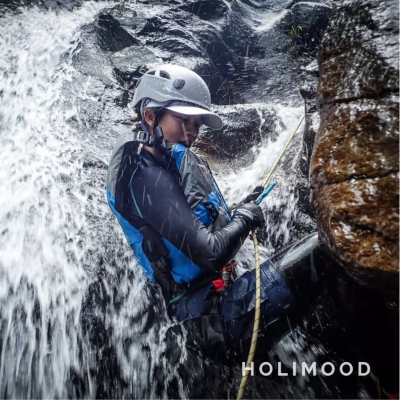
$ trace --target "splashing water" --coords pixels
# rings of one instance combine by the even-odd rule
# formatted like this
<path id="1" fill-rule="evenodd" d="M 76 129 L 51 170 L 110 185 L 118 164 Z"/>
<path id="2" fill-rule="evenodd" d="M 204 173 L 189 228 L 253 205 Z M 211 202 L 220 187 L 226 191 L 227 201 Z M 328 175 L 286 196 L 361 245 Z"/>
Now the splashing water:
<path id="1" fill-rule="evenodd" d="M 259 32 L 263 32 L 268 30 L 285 17 L 288 13 L 288 9 L 284 9 L 286 10 L 276 12 L 270 11 L 266 12 L 262 14 L 258 18 L 260 25 L 255 28 L 255 31 Z"/>
<path id="2" fill-rule="evenodd" d="M 112 217 L 104 198 L 104 182 L 87 187 L 87 183 L 94 177 L 81 167 L 87 150 L 79 132 L 67 123 L 73 117 L 80 120 L 76 103 L 85 99 L 85 90 L 67 91 L 65 86 L 79 77 L 71 59 L 80 50 L 80 29 L 93 21 L 95 17 L 108 3 L 86 2 L 81 8 L 71 12 L 42 11 L 36 8 L 20 9 L 18 14 L 3 16 L 0 28 L 0 50 L 3 55 L 0 61 L 0 145 L 2 161 L 0 165 L 0 303 L 0 397 L 26 398 L 91 397 L 95 396 L 153 398 L 160 395 L 155 384 L 149 385 L 156 371 L 162 383 L 161 396 L 166 397 L 167 381 L 177 380 L 179 397 L 185 397 L 182 383 L 177 377 L 177 368 L 185 358 L 184 336 L 177 337 L 180 361 L 173 367 L 167 366 L 165 338 L 168 332 L 164 310 L 155 310 L 159 318 L 153 322 L 148 307 L 152 296 L 143 273 L 132 258 L 130 248 L 123 244 L 122 233 L 114 221 L 108 227 L 103 218 Z M 98 273 L 98 258 L 90 256 L 94 251 L 99 258 L 108 252 L 104 275 Z M 102 226 L 110 236 L 100 230 L 99 217 L 103 222 Z"/>
<path id="3" fill-rule="evenodd" d="M 21 10 L 19 15 L 6 15 L 1 19 L 0 34 L 0 50 L 3 56 L 0 61 L 0 145 L 2 161 L 0 167 L 0 218 L 2 229 L 0 236 L 1 314 L 0 397 L 63 397 L 67 396 L 65 384 L 71 368 L 82 369 L 87 360 L 77 357 L 82 345 L 79 319 L 83 294 L 87 285 L 86 274 L 82 267 L 82 248 L 79 244 L 79 232 L 85 228 L 83 197 L 79 195 L 79 184 L 73 180 L 79 167 L 72 154 L 80 148 L 65 121 L 65 112 L 62 108 L 60 95 L 63 82 L 72 78 L 71 60 L 79 42 L 79 27 L 91 20 L 104 4 L 89 3 L 74 13 L 41 12 L 37 9 Z M 67 191 L 65 182 L 70 182 L 71 189 Z"/>
<path id="4" fill-rule="evenodd" d="M 74 132 L 66 122 L 75 112 L 62 97 L 63 85 L 74 78 L 75 71 L 72 65 L 72 58 L 79 48 L 80 28 L 85 24 L 90 23 L 106 3 L 87 2 L 75 12 L 28 10 L 20 9 L 18 14 L 3 16 L 0 27 L 0 49 L 2 56 L 0 63 L 0 145 L 2 161 L 0 165 L 0 254 L 0 345 L 0 397 L 52 397 L 76 397 L 68 383 L 76 372 L 80 374 L 89 397 L 95 396 L 96 383 L 90 371 L 96 368 L 88 343 L 84 339 L 80 321 L 83 301 L 91 278 L 83 267 L 88 246 L 83 239 L 90 228 L 85 217 L 86 197 L 81 187 L 82 148 Z M 130 346 L 126 355 L 121 343 L 115 350 L 125 376 L 135 388 L 137 397 L 145 395 L 139 381 L 148 382 L 149 371 L 153 366 L 140 361 L 140 347 Z M 125 280 L 120 285 L 121 293 L 125 293 L 126 300 L 118 312 L 112 308 L 106 316 L 106 324 L 114 326 L 113 341 L 118 344 L 129 335 L 127 321 L 134 316 L 135 293 L 127 288 L 129 281 Z M 157 331 L 158 342 L 162 341 L 162 331 Z M 140 293 L 140 276 L 136 280 L 137 288 Z M 164 351 L 162 346 L 152 346 L 158 351 Z M 153 359 L 158 359 L 159 355 L 153 354 Z"/>
<path id="5" fill-rule="evenodd" d="M 266 249 L 260 246 L 260 256 L 262 261 L 275 252 L 273 244 L 277 238 L 282 237 L 282 245 L 289 244 L 291 240 L 291 221 L 296 220 L 298 198 L 295 192 L 296 178 L 293 169 L 300 154 L 302 133 L 301 126 L 274 173 L 271 177 L 269 183 L 275 182 L 276 186 L 261 204 L 266 218 L 267 237 Z M 274 129 L 276 136 L 264 140 L 259 150 L 258 156 L 252 165 L 239 171 L 232 171 L 220 178 L 221 182 L 221 188 L 226 195 L 228 204 L 238 203 L 258 185 L 262 184 L 298 124 L 303 112 L 303 108 L 294 108 L 277 105 L 271 105 L 277 116 Z M 248 240 L 241 250 L 239 254 L 242 261 L 255 259 L 252 243 Z M 272 214 L 273 210 L 279 210 L 279 220 L 275 221 Z M 282 167 L 288 160 L 292 160 L 290 168 Z"/>

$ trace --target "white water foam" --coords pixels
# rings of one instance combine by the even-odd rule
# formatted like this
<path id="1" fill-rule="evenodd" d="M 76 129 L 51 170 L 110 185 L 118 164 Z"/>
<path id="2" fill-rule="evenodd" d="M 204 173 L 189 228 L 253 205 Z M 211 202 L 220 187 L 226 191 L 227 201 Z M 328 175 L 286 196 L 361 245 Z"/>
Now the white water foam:
<path id="1" fill-rule="evenodd" d="M 284 10 L 276 12 L 272 11 L 268 11 L 261 14 L 256 20 L 260 23 L 259 24 L 255 29 L 256 32 L 264 32 L 272 28 L 274 25 L 285 17 L 289 11 L 288 9 L 284 9 Z"/>
<path id="2" fill-rule="evenodd" d="M 218 182 L 229 204 L 238 203 L 250 193 L 257 185 L 261 185 L 278 158 L 290 137 L 296 128 L 304 112 L 303 107 L 295 108 L 278 105 L 271 105 L 277 117 L 274 129 L 277 138 L 264 139 L 255 162 L 247 168 L 225 174 L 219 178 Z M 260 256 L 263 260 L 274 253 L 274 249 L 270 244 L 272 238 L 283 237 L 282 244 L 290 244 L 290 226 L 292 221 L 296 219 L 298 198 L 295 193 L 296 177 L 294 173 L 285 173 L 281 166 L 286 163 L 291 163 L 291 168 L 295 168 L 297 157 L 300 156 L 303 127 L 301 126 L 295 136 L 271 178 L 269 183 L 275 182 L 276 186 L 272 191 L 263 201 L 261 205 L 265 215 L 268 238 L 267 248 L 260 247 Z M 239 253 L 239 257 L 243 262 L 247 260 L 253 266 L 254 254 L 252 243 L 248 240 Z M 279 221 L 274 221 L 271 216 L 272 210 L 281 210 Z"/>
<path id="3" fill-rule="evenodd" d="M 176 378 L 179 362 L 171 367 L 165 357 L 167 326 L 162 314 L 153 323 L 147 308 L 150 302 L 149 288 L 143 272 L 138 267 L 127 244 L 122 241 L 123 235 L 115 220 L 108 227 L 106 217 L 113 218 L 105 201 L 104 184 L 101 177 L 90 181 L 98 172 L 82 168 L 88 145 L 79 132 L 67 123 L 73 118 L 85 126 L 86 121 L 79 116 L 78 102 L 94 100 L 87 97 L 85 86 L 71 90 L 71 83 L 82 79 L 73 65 L 73 56 L 80 50 L 80 32 L 108 3 L 85 2 L 82 7 L 71 12 L 40 10 L 36 8 L 20 9 L 18 13 L 5 15 L 0 23 L 0 51 L 3 56 L 0 60 L 0 198 L 0 397 L 25 398 L 40 398 L 95 397 L 100 386 L 112 397 L 154 398 L 159 395 L 153 377 L 157 366 L 163 373 L 164 395 L 169 381 L 176 379 L 180 397 L 186 397 L 182 382 Z M 82 309 L 88 295 L 95 298 L 88 310 Z M 104 277 L 98 273 L 101 258 L 106 259 Z M 183 342 L 179 347 L 181 361 L 187 356 Z M 112 374 L 108 381 L 102 382 L 103 374 Z M 96 338 L 89 341 L 87 330 Z M 119 382 L 123 380 L 128 384 L 124 389 Z M 92 313 L 86 318 L 83 311 Z M 185 336 L 176 338 L 184 342 Z M 90 125 L 83 129 L 90 132 Z M 90 75 L 85 79 L 90 84 Z"/>
<path id="4" fill-rule="evenodd" d="M 83 248 L 80 242 L 80 232 L 87 228 L 84 216 L 85 200 L 79 193 L 79 183 L 76 179 L 80 166 L 75 154 L 80 152 L 80 146 L 65 121 L 68 111 L 62 107 L 61 91 L 64 82 L 73 79 L 72 57 L 79 43 L 79 28 L 92 21 L 96 14 L 105 7 L 105 3 L 86 2 L 81 8 L 73 12 L 57 11 L 42 11 L 37 8 L 20 9 L 17 14 L 7 14 L 0 19 L 0 150 L 1 157 L 0 170 L 0 318 L 1 348 L 0 371 L 0 397 L 67 397 L 66 385 L 71 369 L 84 370 L 88 358 L 78 353 L 89 354 L 82 341 L 79 320 L 83 297 L 87 284 L 87 277 L 82 265 Z M 89 376 L 88 386 L 92 391 L 93 385 Z"/>

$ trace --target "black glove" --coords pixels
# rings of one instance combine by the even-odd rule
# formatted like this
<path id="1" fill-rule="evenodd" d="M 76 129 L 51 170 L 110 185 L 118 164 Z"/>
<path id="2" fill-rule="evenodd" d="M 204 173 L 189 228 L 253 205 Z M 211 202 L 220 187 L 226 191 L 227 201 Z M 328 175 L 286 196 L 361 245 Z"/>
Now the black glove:
<path id="1" fill-rule="evenodd" d="M 263 192 L 264 191 L 264 187 L 261 185 L 259 185 L 254 188 L 251 194 L 250 194 L 241 202 L 245 204 L 248 203 L 249 203 L 252 201 L 256 201 L 258 198 Z"/>
<path id="2" fill-rule="evenodd" d="M 249 204 L 244 204 L 237 207 L 233 212 L 233 218 L 240 216 L 246 219 L 250 223 L 251 229 L 255 228 L 260 227 L 265 223 L 263 213 L 260 207 L 254 203 L 247 203 Z"/>

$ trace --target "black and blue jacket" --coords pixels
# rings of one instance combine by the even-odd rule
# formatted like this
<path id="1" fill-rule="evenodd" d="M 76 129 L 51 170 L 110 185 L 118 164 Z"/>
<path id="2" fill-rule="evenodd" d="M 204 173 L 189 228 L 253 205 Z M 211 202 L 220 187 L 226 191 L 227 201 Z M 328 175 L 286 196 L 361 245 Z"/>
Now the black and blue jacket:
<path id="1" fill-rule="evenodd" d="M 118 139 L 113 151 L 107 174 L 107 196 L 110 207 L 117 218 L 131 247 L 139 262 L 151 280 L 158 281 L 155 261 L 159 258 L 156 253 L 164 252 L 163 257 L 167 262 L 169 275 L 178 285 L 194 281 L 206 273 L 219 271 L 236 253 L 244 241 L 250 230 L 250 221 L 239 215 L 230 217 L 228 208 L 205 161 L 181 144 L 175 144 L 169 156 L 162 162 L 135 140 L 133 133 L 122 136 Z"/>

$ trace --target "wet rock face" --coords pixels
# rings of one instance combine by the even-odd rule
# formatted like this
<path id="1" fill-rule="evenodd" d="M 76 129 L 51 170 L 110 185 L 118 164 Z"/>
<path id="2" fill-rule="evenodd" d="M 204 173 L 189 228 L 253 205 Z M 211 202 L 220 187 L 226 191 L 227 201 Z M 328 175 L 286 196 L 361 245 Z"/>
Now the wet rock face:
<path id="1" fill-rule="evenodd" d="M 109 13 L 105 13 L 100 15 L 98 21 L 97 30 L 99 41 L 100 47 L 104 50 L 108 50 L 114 52 L 122 50 L 125 48 L 141 43 L 131 35 L 122 27 L 120 22 L 116 19 Z"/>
<path id="2" fill-rule="evenodd" d="M 291 38 L 290 45 L 295 47 L 297 53 L 303 53 L 314 52 L 317 48 L 324 33 L 332 11 L 331 7 L 325 4 L 308 2 L 300 2 L 295 4 L 288 10 L 286 15 L 279 23 L 277 27 L 282 36 L 288 33 Z M 285 43 L 282 39 L 279 43 Z"/>
<path id="3" fill-rule="evenodd" d="M 349 100 L 357 98 L 375 98 L 384 97 L 385 93 L 395 92 L 398 88 L 398 60 L 399 56 L 398 39 L 398 2 L 392 0 L 384 2 L 372 1 L 339 1 L 335 17 L 329 25 L 320 55 L 321 59 L 321 81 L 318 100 L 321 104 L 343 100 Z"/>
<path id="4" fill-rule="evenodd" d="M 304 176 L 308 176 L 311 160 L 311 156 L 315 138 L 320 122 L 320 118 L 316 106 L 316 102 L 315 100 L 319 77 L 318 65 L 316 59 L 303 69 L 300 91 L 305 103 L 305 123 L 303 139 L 303 156 L 300 165 L 300 169 Z"/>
<path id="5" fill-rule="evenodd" d="M 399 141 L 398 58 L 398 6 L 396 1 L 381 2 L 377 1 L 339 1 L 335 10 L 320 49 L 320 70 L 321 76 L 317 97 L 321 120 L 313 155 L 311 170 L 312 197 L 322 241 L 334 256 L 348 271 L 351 275 L 377 289 L 383 289 L 387 292 L 398 290 L 399 253 L 398 248 L 398 201 Z"/>
<path id="6" fill-rule="evenodd" d="M 195 148 L 203 152 L 208 156 L 214 157 L 221 162 L 228 161 L 233 162 L 239 158 L 248 155 L 243 161 L 247 164 L 255 160 L 249 155 L 252 153 L 248 143 L 259 145 L 262 139 L 266 139 L 274 135 L 274 127 L 277 120 L 276 114 L 268 106 L 261 104 L 255 105 L 237 105 L 233 106 L 228 109 L 221 106 L 216 106 L 215 111 L 223 119 L 223 127 L 220 129 L 213 129 L 205 128 L 195 143 Z"/>
<path id="7" fill-rule="evenodd" d="M 3 11 L 10 10 L 18 10 L 18 8 L 28 6 L 28 7 L 33 6 L 40 8 L 54 10 L 61 9 L 70 11 L 77 7 L 81 6 L 85 0 L 56 0 L 58 1 L 50 0 L 0 0 L 0 16 Z"/>

